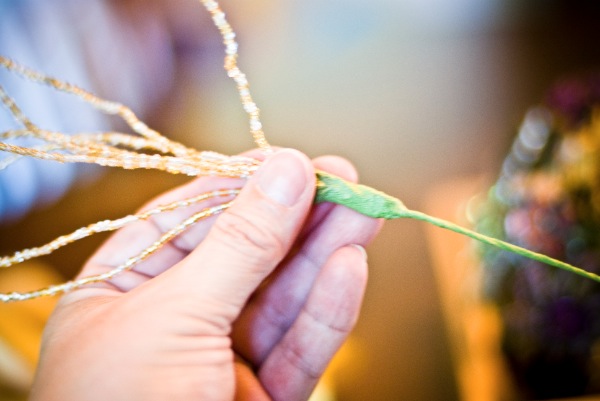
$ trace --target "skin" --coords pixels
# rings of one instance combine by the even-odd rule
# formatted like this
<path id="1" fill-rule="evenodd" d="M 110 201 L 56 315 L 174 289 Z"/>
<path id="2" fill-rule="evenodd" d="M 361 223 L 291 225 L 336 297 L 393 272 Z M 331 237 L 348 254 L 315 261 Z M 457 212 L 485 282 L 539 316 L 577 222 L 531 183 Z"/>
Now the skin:
<path id="1" fill-rule="evenodd" d="M 151 400 L 306 400 L 328 364 L 356 323 L 367 279 L 367 264 L 363 247 L 377 234 L 380 223 L 343 207 L 325 203 L 314 206 L 315 167 L 352 181 L 357 180 L 353 167 L 343 159 L 329 156 L 311 161 L 297 150 L 276 151 L 248 181 L 219 178 L 199 178 L 154 200 L 146 208 L 220 188 L 245 186 L 232 207 L 219 216 L 200 222 L 131 271 L 118 276 L 109 282 L 80 289 L 63 296 L 45 331 L 40 361 L 31 397 L 32 401 Z M 81 277 L 107 271 L 138 252 L 179 221 L 213 202 L 160 215 L 148 221 L 132 224 L 114 234 L 83 267 Z"/>

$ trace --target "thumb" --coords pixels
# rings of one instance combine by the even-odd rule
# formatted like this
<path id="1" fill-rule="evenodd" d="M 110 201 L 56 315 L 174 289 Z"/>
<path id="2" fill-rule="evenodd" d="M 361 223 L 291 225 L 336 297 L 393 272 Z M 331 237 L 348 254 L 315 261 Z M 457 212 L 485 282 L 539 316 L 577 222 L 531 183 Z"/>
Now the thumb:
<path id="1" fill-rule="evenodd" d="M 298 151 L 287 149 L 278 152 L 271 156 L 248 181 L 232 206 L 218 218 L 203 242 L 181 262 L 154 280 L 162 291 L 170 294 L 172 300 L 185 299 L 184 305 L 193 304 L 194 313 L 210 313 L 212 318 L 227 319 L 220 323 L 230 324 L 237 316 L 249 297 L 266 277 L 281 261 L 290 249 L 304 222 L 312 204 L 315 187 L 315 174 L 310 160 Z"/>

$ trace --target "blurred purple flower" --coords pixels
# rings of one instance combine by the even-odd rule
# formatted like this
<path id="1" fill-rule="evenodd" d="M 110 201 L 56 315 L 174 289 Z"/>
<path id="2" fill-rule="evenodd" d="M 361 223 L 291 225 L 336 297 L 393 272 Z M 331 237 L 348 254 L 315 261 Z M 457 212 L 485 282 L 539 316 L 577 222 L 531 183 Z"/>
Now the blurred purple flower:
<path id="1" fill-rule="evenodd" d="M 596 106 L 600 105 L 600 73 L 596 72 L 576 78 L 566 78 L 560 81 L 550 89 L 545 99 L 545 104 L 560 116 L 564 118 L 567 126 L 576 126 L 589 120 L 591 110 Z"/>

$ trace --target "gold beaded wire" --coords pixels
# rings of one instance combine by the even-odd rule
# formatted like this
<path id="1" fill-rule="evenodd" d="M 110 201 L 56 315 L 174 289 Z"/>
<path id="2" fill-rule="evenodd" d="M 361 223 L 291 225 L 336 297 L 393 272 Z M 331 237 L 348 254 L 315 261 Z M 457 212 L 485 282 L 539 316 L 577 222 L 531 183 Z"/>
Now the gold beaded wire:
<path id="1" fill-rule="evenodd" d="M 246 75 L 239 68 L 237 64 L 238 52 L 238 44 L 235 40 L 236 35 L 232 28 L 226 19 L 225 15 L 216 0 L 201 0 L 201 2 L 210 14 L 215 25 L 221 34 L 225 48 L 225 55 L 224 68 L 228 76 L 233 79 L 236 84 L 244 111 L 248 114 L 249 118 L 250 131 L 257 146 L 266 153 L 271 153 L 272 149 L 268 142 L 262 129 L 262 124 L 260 118 L 260 111 L 252 97 L 249 88 L 249 84 Z"/>
<path id="2" fill-rule="evenodd" d="M 222 204 L 207 208 L 193 215 L 166 232 L 156 241 L 137 255 L 128 259 L 122 264 L 113 269 L 101 274 L 90 276 L 37 290 L 22 293 L 18 292 L 6 293 L 0 293 L 0 302 L 6 302 L 23 301 L 70 291 L 77 288 L 94 283 L 103 282 L 111 279 L 121 273 L 129 270 L 147 258 L 194 224 L 203 219 L 216 215 L 230 207 L 232 202 Z M 10 263 L 14 261 L 18 263 L 50 252 L 62 246 L 95 233 L 114 230 L 134 221 L 140 220 L 136 214 L 118 220 L 98 222 L 87 227 L 79 229 L 69 235 L 62 236 L 42 247 L 29 249 L 19 252 L 11 257 L 3 258 L 2 262 Z"/>
<path id="3" fill-rule="evenodd" d="M 11 130 L 0 134 L 0 138 L 33 137 L 44 142 L 43 148 L 23 147 L 0 142 L 0 150 L 19 155 L 63 162 L 81 162 L 128 169 L 145 168 L 157 169 L 175 174 L 184 174 L 192 176 L 203 175 L 217 175 L 231 177 L 247 177 L 258 167 L 258 163 L 253 159 L 236 156 L 227 156 L 207 151 L 200 152 L 168 139 L 146 125 L 127 107 L 119 103 L 104 100 L 74 85 L 52 78 L 23 66 L 5 57 L 0 56 L 0 65 L 7 69 L 35 82 L 47 84 L 60 91 L 75 95 L 104 113 L 119 115 L 139 137 L 121 133 L 81 134 L 74 136 L 42 130 L 29 119 L 0 85 L 0 100 L 9 110 L 17 122 L 24 126 L 26 130 Z M 127 147 L 133 150 L 148 149 L 171 155 L 163 155 L 156 153 L 152 155 L 128 151 Z M 47 149 L 58 150 L 51 153 Z"/>
<path id="4" fill-rule="evenodd" d="M 227 177 L 248 177 L 260 166 L 260 162 L 250 158 L 235 156 L 226 156 L 212 151 L 198 151 L 171 140 L 152 129 L 139 119 L 131 109 L 119 103 L 103 99 L 77 86 L 46 75 L 21 65 L 8 58 L 0 56 L 0 66 L 28 80 L 49 86 L 59 91 L 75 95 L 105 114 L 119 116 L 138 136 L 119 132 L 81 133 L 70 135 L 41 129 L 28 118 L 0 85 L 0 101 L 24 129 L 13 129 L 0 133 L 0 151 L 11 152 L 12 156 L 0 162 L 0 171 L 25 156 L 61 162 L 81 162 L 128 169 L 148 168 L 160 170 L 175 174 L 186 174 L 192 176 L 211 175 Z M 44 245 L 19 251 L 10 256 L 0 257 L 0 268 L 6 268 L 33 258 L 48 254 L 75 241 L 98 233 L 116 230 L 134 222 L 147 219 L 152 216 L 199 203 L 215 197 L 231 197 L 239 194 L 239 188 L 216 190 L 191 198 L 162 205 L 150 210 L 118 219 L 101 221 L 59 237 Z M 137 255 L 130 258 L 115 268 L 102 274 L 82 278 L 28 292 L 0 293 L 0 302 L 21 301 L 63 293 L 89 284 L 107 281 L 139 264 L 198 221 L 220 213 L 231 205 L 232 201 L 208 207 L 188 218 L 163 234 L 160 238 Z M 225 58 L 224 67 L 228 76 L 235 82 L 244 111 L 248 114 L 250 131 L 257 146 L 266 154 L 271 153 L 272 149 L 265 137 L 260 119 L 260 112 L 250 93 L 248 80 L 237 64 L 238 50 L 235 33 L 216 0 L 199 0 L 210 14 L 213 22 L 221 34 L 225 48 Z M 2 140 L 30 137 L 40 141 L 41 145 L 26 147 L 7 143 Z M 153 154 L 141 153 L 140 150 L 159 152 Z"/>
<path id="5" fill-rule="evenodd" d="M 85 227 L 80 228 L 69 234 L 61 236 L 42 246 L 26 249 L 16 252 L 11 256 L 0 257 L 0 268 L 6 268 L 16 264 L 21 263 L 30 259 L 49 254 L 62 247 L 76 241 L 90 236 L 97 233 L 113 231 L 121 228 L 128 224 L 138 221 L 146 220 L 155 215 L 189 206 L 217 197 L 236 196 L 241 190 L 237 189 L 222 189 L 204 193 L 194 197 L 183 200 L 176 201 L 142 212 L 113 220 L 106 220 L 94 223 Z"/>

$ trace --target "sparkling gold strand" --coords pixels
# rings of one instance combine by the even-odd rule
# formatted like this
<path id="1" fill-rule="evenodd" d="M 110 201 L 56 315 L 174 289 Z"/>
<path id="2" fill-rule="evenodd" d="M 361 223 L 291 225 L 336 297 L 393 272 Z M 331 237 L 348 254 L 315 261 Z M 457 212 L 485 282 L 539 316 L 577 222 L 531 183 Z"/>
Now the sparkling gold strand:
<path id="1" fill-rule="evenodd" d="M 26 156 L 17 154 L 13 154 L 5 159 L 0 160 L 0 171 L 4 170 L 9 166 Z M 56 145 L 48 144 L 39 146 L 35 147 L 31 148 L 38 151 L 44 151 L 46 152 L 59 149 Z"/>
<path id="2" fill-rule="evenodd" d="M 60 162 L 89 163 L 112 167 L 118 167 L 126 169 L 154 169 L 168 172 L 174 174 L 183 174 L 191 176 L 212 175 L 227 177 L 248 177 L 259 167 L 260 162 L 247 158 L 234 158 L 221 155 L 217 159 L 214 152 L 201 152 L 199 157 L 185 158 L 157 155 L 159 154 L 149 155 L 126 151 L 112 152 L 98 157 L 97 150 L 86 146 L 82 147 L 75 144 L 70 145 L 69 148 L 78 148 L 79 152 L 75 154 L 66 154 L 19 146 L 0 142 L 0 151 L 7 151 L 19 155 Z"/>
<path id="3" fill-rule="evenodd" d="M 55 144 L 61 144 L 63 145 L 73 143 L 84 144 L 95 144 L 107 146 L 118 146 L 135 150 L 156 151 L 165 154 L 172 153 L 170 147 L 165 142 L 152 140 L 147 138 L 119 132 L 112 131 L 102 132 L 80 133 L 71 135 L 39 129 L 35 131 L 24 129 L 17 129 L 15 130 L 8 130 L 0 133 L 0 138 L 5 139 L 11 139 L 24 137 L 28 137 L 37 139 Z"/>
<path id="4" fill-rule="evenodd" d="M 80 141 L 84 144 L 88 141 L 92 141 L 100 144 L 104 144 L 112 146 L 120 146 L 135 150 L 151 150 L 160 152 L 165 154 L 170 153 L 176 154 L 172 150 L 171 146 L 169 146 L 170 142 L 166 143 L 163 141 L 157 141 L 147 138 L 134 136 L 118 132 L 104 132 L 100 133 L 81 133 L 71 136 L 73 141 Z M 200 153 L 193 149 L 189 149 L 189 154 L 195 154 Z"/>
<path id="5" fill-rule="evenodd" d="M 23 157 L 25 156 L 21 155 L 16 155 L 14 154 L 0 161 L 0 171 L 5 169 L 6 168 L 10 165 L 18 161 Z M 52 150 L 53 149 L 42 148 L 44 149 L 37 149 L 46 151 L 48 150 Z"/>
<path id="6" fill-rule="evenodd" d="M 164 142 L 127 134 L 113 132 L 101 133 L 82 133 L 70 136 L 59 132 L 51 132 L 46 130 L 36 129 L 36 131 L 26 130 L 9 130 L 0 134 L 0 138 L 9 139 L 23 137 L 29 137 L 49 143 L 45 145 L 24 147 L 6 144 L 3 150 L 25 154 L 29 152 L 31 156 L 65 162 L 69 161 L 64 152 L 51 155 L 45 154 L 51 150 L 64 151 L 68 154 L 84 156 L 95 156 L 112 159 L 128 159 L 137 160 L 139 164 L 146 164 L 145 168 L 154 168 L 152 164 L 160 155 L 155 156 L 141 153 L 126 152 L 127 148 L 135 150 L 152 150 L 164 153 L 171 153 L 171 147 Z M 204 159 L 203 153 L 192 150 L 186 156 L 190 161 Z M 94 163 L 93 159 L 87 161 Z M 247 163 L 251 164 L 249 158 Z M 116 148 L 120 146 L 124 148 Z"/>
<path id="7" fill-rule="evenodd" d="M 78 96 L 103 113 L 120 116 L 139 137 L 120 133 L 77 134 L 72 136 L 40 129 L 23 113 L 14 100 L 0 86 L 0 99 L 14 117 L 25 129 L 4 132 L 0 137 L 8 139 L 28 136 L 43 141 L 41 145 L 26 147 L 0 142 L 0 151 L 12 152 L 16 158 L 27 156 L 62 162 L 82 162 L 126 168 L 150 168 L 191 175 L 216 175 L 230 177 L 248 177 L 261 165 L 257 160 L 237 156 L 229 157 L 213 152 L 200 152 L 168 139 L 146 125 L 127 107 L 119 103 L 102 99 L 74 85 L 61 81 L 20 65 L 5 57 L 0 56 L 0 66 L 18 74 L 32 81 L 48 85 L 57 90 Z M 249 117 L 250 130 L 257 145 L 266 153 L 273 152 L 265 137 L 260 119 L 260 112 L 251 96 L 246 75 L 237 67 L 238 46 L 232 29 L 216 1 L 201 0 L 222 36 L 226 54 L 224 66 L 228 76 L 236 83 L 243 108 Z M 85 285 L 109 280 L 119 273 L 128 270 L 160 249 L 163 245 L 200 220 L 224 211 L 231 203 L 226 203 L 203 211 L 194 215 L 167 232 L 158 240 L 138 255 L 129 259 L 115 269 L 99 275 L 79 279 L 39 290 L 23 293 L 0 294 L 0 302 L 21 301 L 65 292 Z M 76 240 L 104 231 L 115 230 L 130 222 L 188 205 L 214 195 L 210 193 L 192 199 L 176 202 L 139 214 L 112 221 L 102 221 L 80 229 L 68 235 L 60 237 L 42 247 L 27 249 L 0 259 L 0 266 L 8 266 L 49 253 Z M 135 152 L 142 149 L 157 151 L 163 153 L 151 155 Z M 14 157 L 0 166 L 5 167 L 15 161 Z M 232 195 L 238 192 L 227 192 Z"/>
<path id="8" fill-rule="evenodd" d="M 48 154 L 47 149 L 60 150 L 73 149 L 73 145 L 82 141 L 61 133 L 50 133 L 46 130 L 42 130 L 30 121 L 4 89 L 0 85 L 0 99 L 18 122 L 25 126 L 27 130 L 13 130 L 10 135 L 4 135 L 10 137 L 28 136 L 54 143 L 63 143 L 62 147 L 51 146 L 33 147 L 28 151 L 21 147 L 6 144 L 2 150 L 14 152 L 18 154 L 31 156 L 63 162 L 70 161 L 58 154 Z M 25 76 L 34 80 L 36 74 L 51 82 L 57 90 L 67 91 L 70 86 L 90 96 L 80 96 L 85 100 L 95 105 L 100 105 L 105 101 L 91 94 L 69 84 L 63 83 L 56 79 L 47 77 L 34 71 L 18 65 L 10 60 L 0 56 L 0 61 L 4 61 L 4 66 L 9 66 L 9 70 L 21 71 Z M 165 153 L 171 153 L 180 157 L 193 157 L 197 160 L 197 151 L 174 142 L 158 134 L 148 136 L 146 144 Z M 116 150 L 112 151 L 105 147 L 97 154 L 105 154 L 110 158 L 121 157 Z M 182 172 L 189 175 L 207 174 L 211 172 L 201 172 L 197 170 L 187 168 Z M 89 154 L 94 145 L 91 141 L 84 142 L 85 153 Z M 130 120 L 138 118 L 129 110 L 124 108 L 123 113 L 130 116 Z M 163 170 L 178 173 L 176 168 L 167 166 L 173 163 L 166 162 L 167 165 Z M 142 165 L 147 164 L 146 155 L 140 155 Z M 120 140 L 124 143 L 134 143 L 135 136 L 129 135 L 132 139 L 128 141 Z M 103 165 L 120 166 L 119 162 L 117 161 Z M 126 159 L 137 159 L 136 155 L 127 155 Z M 135 122 L 127 121 L 135 130 Z M 76 156 L 72 161 L 82 162 Z M 154 163 L 155 157 L 150 160 L 150 164 Z M 17 160 L 13 158 L 9 164 Z M 88 160 L 87 162 L 93 163 L 96 161 Z"/>
<path id="9" fill-rule="evenodd" d="M 0 84 L 0 99 L 5 106 L 10 112 L 16 121 L 21 124 L 26 128 L 31 131 L 36 131 L 38 128 L 22 111 L 18 106 L 14 100 L 7 93 L 4 88 Z"/>
<path id="10" fill-rule="evenodd" d="M 167 232 L 158 240 L 139 254 L 128 259 L 122 264 L 108 272 L 71 281 L 41 289 L 29 292 L 22 292 L 0 293 L 0 302 L 5 302 L 23 301 L 45 296 L 49 296 L 67 292 L 80 287 L 94 283 L 108 281 L 117 275 L 129 270 L 147 258 L 195 223 L 201 220 L 220 213 L 231 206 L 231 202 L 205 209 L 200 212 L 195 214 Z"/>
<path id="11" fill-rule="evenodd" d="M 48 143 L 48 147 L 41 146 L 27 147 L 32 149 L 61 150 L 66 151 L 71 154 L 102 155 L 113 157 L 121 156 L 121 153 L 129 148 L 135 150 L 154 150 L 163 153 L 169 153 L 169 149 L 154 141 L 146 138 L 126 134 L 116 133 L 99 133 L 93 134 L 81 133 L 74 135 L 68 135 L 58 132 L 53 132 L 39 129 L 34 132 L 29 130 L 14 130 L 6 131 L 0 134 L 0 138 L 9 139 L 23 137 L 30 137 Z M 119 149 L 117 146 L 123 146 Z"/>
<path id="12" fill-rule="evenodd" d="M 229 77 L 233 79 L 236 84 L 244 111 L 249 115 L 249 121 L 250 131 L 257 146 L 266 153 L 271 153 L 272 149 L 266 138 L 262 128 L 262 123 L 260 119 L 260 111 L 252 97 L 249 88 L 249 84 L 245 74 L 239 68 L 237 64 L 238 50 L 238 44 L 235 40 L 236 35 L 226 18 L 225 14 L 220 7 L 216 0 L 201 0 L 201 2 L 210 14 L 214 24 L 218 29 L 222 37 L 225 48 L 225 56 L 224 67 Z"/>
<path id="13" fill-rule="evenodd" d="M 15 264 L 21 263 L 28 260 L 49 254 L 58 249 L 69 244 L 97 233 L 113 231 L 121 228 L 131 223 L 147 219 L 158 214 L 193 205 L 207 200 L 212 198 L 221 197 L 235 196 L 239 193 L 240 189 L 220 189 L 183 200 L 173 202 L 136 214 L 126 216 L 118 219 L 101 221 L 79 229 L 69 234 L 61 236 L 42 246 L 26 249 L 16 252 L 10 256 L 0 257 L 0 268 L 7 268 Z"/>
<path id="14" fill-rule="evenodd" d="M 34 82 L 46 84 L 60 91 L 72 94 L 80 98 L 105 114 L 120 116 L 128 125 L 133 131 L 147 138 L 167 143 L 173 153 L 182 156 L 188 154 L 190 149 L 179 143 L 169 140 L 158 132 L 152 129 L 139 119 L 131 109 L 117 102 L 105 100 L 73 84 L 56 79 L 19 64 L 12 60 L 4 56 L 0 56 L 0 66 L 18 74 Z M 2 90 L 0 95 L 7 94 Z M 29 126 L 25 125 L 28 129 L 32 129 Z M 15 113 L 11 107 L 11 112 Z M 16 106 L 13 100 L 12 104 Z"/>
<path id="15" fill-rule="evenodd" d="M 0 150 L 11 152 L 15 154 L 62 162 L 83 162 L 131 169 L 136 168 L 157 169 L 176 174 L 185 174 L 193 176 L 204 175 L 221 175 L 229 177 L 246 177 L 252 174 L 261 163 L 254 159 L 238 156 L 227 156 L 208 151 L 189 153 L 186 158 L 166 156 L 156 154 L 152 155 L 133 152 L 90 140 L 82 135 L 77 135 L 73 137 L 59 133 L 52 133 L 42 130 L 35 132 L 24 130 L 15 130 L 3 133 L 3 137 L 31 136 L 46 141 L 52 141 L 47 146 L 25 147 L 0 142 Z M 131 136 L 131 140 L 127 140 L 128 135 L 122 134 L 102 134 L 94 139 L 107 139 L 131 145 L 155 148 L 161 146 L 150 140 Z M 52 152 L 48 150 L 59 150 L 63 152 Z"/>
<path id="16" fill-rule="evenodd" d="M 67 150 L 67 154 L 58 152 L 53 153 L 46 151 L 44 147 L 24 147 L 0 142 L 0 150 L 8 151 L 21 155 L 62 162 L 83 162 L 128 169 L 142 168 L 151 169 L 157 169 L 176 174 L 184 174 L 193 176 L 202 175 L 222 175 L 230 177 L 246 177 L 256 169 L 259 163 L 250 158 L 228 157 L 220 154 L 218 158 L 206 156 L 215 156 L 216 152 L 199 152 L 193 149 L 186 149 L 186 155 L 175 157 L 137 153 L 115 148 L 105 143 L 97 143 L 81 136 L 85 134 L 76 135 L 75 139 L 65 134 L 42 130 L 27 120 L 13 100 L 4 92 L 3 100 L 17 119 L 27 126 L 28 130 L 15 130 L 4 136 L 30 136 L 45 141 L 61 144 L 61 147 L 49 147 L 55 150 Z M 178 154 L 177 145 L 172 143 L 166 137 L 159 140 L 152 138 L 146 138 L 146 145 L 152 148 L 166 150 L 174 154 Z M 125 141 L 121 135 L 120 143 L 134 143 L 135 138 Z"/>

